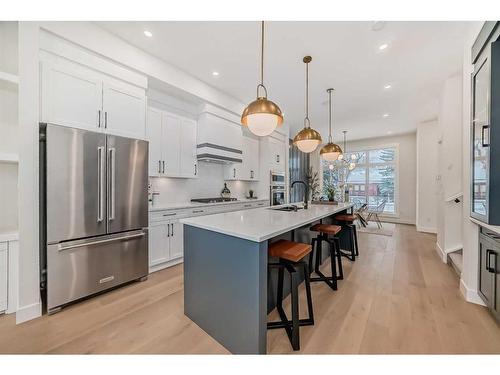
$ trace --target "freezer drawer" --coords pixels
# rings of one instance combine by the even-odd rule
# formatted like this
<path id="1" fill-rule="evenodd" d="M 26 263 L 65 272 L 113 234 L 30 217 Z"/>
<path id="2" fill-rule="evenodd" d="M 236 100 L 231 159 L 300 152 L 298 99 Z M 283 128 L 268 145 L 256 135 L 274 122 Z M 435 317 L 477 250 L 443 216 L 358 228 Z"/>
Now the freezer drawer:
<path id="1" fill-rule="evenodd" d="M 100 236 L 88 239 L 49 245 L 47 249 L 47 308 L 49 312 L 54 309 L 68 303 L 129 281 L 141 278 L 148 274 L 148 230 L 140 230 L 111 235 Z"/>

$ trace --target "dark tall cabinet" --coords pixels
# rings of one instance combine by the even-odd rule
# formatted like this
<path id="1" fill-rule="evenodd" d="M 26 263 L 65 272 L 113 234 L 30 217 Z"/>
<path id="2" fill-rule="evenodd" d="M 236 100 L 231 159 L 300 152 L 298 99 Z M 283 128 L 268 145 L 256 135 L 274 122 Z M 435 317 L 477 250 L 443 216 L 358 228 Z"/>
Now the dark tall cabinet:
<path id="1" fill-rule="evenodd" d="M 472 163 L 471 168 L 471 216 L 485 223 L 493 225 L 500 225 L 500 42 L 499 38 L 500 32 L 499 22 L 486 22 L 472 49 L 472 61 L 474 68 L 472 75 L 471 130 Z"/>
<path id="2" fill-rule="evenodd" d="M 482 228 L 479 237 L 479 293 L 484 302 L 490 309 L 497 319 L 500 321 L 500 239 L 500 235 L 494 233 Z"/>

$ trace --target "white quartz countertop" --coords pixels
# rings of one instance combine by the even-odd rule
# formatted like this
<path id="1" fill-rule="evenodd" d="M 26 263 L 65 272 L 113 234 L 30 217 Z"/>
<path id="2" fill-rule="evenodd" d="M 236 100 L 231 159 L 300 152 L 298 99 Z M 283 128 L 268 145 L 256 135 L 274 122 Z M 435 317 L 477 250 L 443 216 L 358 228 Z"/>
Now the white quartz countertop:
<path id="1" fill-rule="evenodd" d="M 470 217 L 470 220 L 474 223 L 487 229 L 498 234 L 500 234 L 500 226 L 496 226 L 487 224 L 480 221 L 474 218 Z"/>
<path id="2" fill-rule="evenodd" d="M 261 242 L 284 233 L 321 219 L 351 207 L 354 204 L 348 203 L 340 203 L 337 205 L 316 205 L 310 204 L 307 210 L 301 209 L 296 212 L 279 211 L 266 207 L 249 210 L 243 210 L 183 219 L 179 220 L 183 224 L 205 229 L 256 242 Z"/>
<path id="3" fill-rule="evenodd" d="M 17 241 L 19 236 L 18 237 L 18 232 L 13 231 L 11 232 L 0 232 L 0 242 Z"/>
<path id="4" fill-rule="evenodd" d="M 155 206 L 150 206 L 149 209 L 150 212 L 177 209 L 189 208 L 202 207 L 206 207 L 222 205 L 228 205 L 242 203 L 260 202 L 264 201 L 268 201 L 268 198 L 264 198 L 260 199 L 239 199 L 235 201 L 231 201 L 211 203 L 186 202 L 178 202 Z"/>

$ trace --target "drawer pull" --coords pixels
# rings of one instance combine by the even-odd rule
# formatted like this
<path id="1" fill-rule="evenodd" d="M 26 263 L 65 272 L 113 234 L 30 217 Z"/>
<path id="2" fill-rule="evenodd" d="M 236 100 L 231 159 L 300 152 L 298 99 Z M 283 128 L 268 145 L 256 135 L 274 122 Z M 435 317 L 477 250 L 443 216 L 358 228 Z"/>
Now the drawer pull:
<path id="1" fill-rule="evenodd" d="M 175 214 L 177 213 L 169 213 L 167 214 L 163 214 L 164 217 L 173 216 L 177 215 Z"/>
<path id="2" fill-rule="evenodd" d="M 251 204 L 247 204 L 245 205 L 243 206 L 245 207 L 251 207 Z"/>
<path id="3" fill-rule="evenodd" d="M 196 213 L 201 213 L 205 211 L 203 210 L 194 210 L 191 212 Z"/>

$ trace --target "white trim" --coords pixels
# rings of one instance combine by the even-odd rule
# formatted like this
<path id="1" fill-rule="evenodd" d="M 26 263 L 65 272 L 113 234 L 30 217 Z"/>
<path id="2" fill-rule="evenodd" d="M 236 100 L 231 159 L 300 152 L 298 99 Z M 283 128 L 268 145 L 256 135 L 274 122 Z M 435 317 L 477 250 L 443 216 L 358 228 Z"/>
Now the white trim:
<path id="1" fill-rule="evenodd" d="M 34 319 L 41 316 L 42 314 L 42 306 L 41 302 L 38 302 L 27 306 L 19 307 L 16 313 L 16 324 L 20 324 L 27 321 Z"/>
<path id="2" fill-rule="evenodd" d="M 417 225 L 416 228 L 418 232 L 430 233 L 437 234 L 437 228 L 433 227 L 429 227 L 421 226 Z"/>
<path id="3" fill-rule="evenodd" d="M 20 161 L 19 160 L 18 154 L 10 153 L 0 153 L 0 162 L 5 163 L 12 164 L 16 164 Z"/>
<path id="4" fill-rule="evenodd" d="M 447 249 L 445 249 L 445 253 L 448 254 L 458 251 L 463 249 L 463 245 L 461 244 L 459 244 Z"/>
<path id="5" fill-rule="evenodd" d="M 16 240 L 10 240 L 8 244 L 8 303 L 6 313 L 10 314 L 15 313 L 18 309 L 18 284 L 19 278 L 18 274 L 19 260 L 19 243 L 16 238 Z"/>
<path id="6" fill-rule="evenodd" d="M 436 251 L 441 259 L 443 263 L 447 263 L 447 255 L 443 249 L 441 247 L 437 241 L 435 247 Z"/>
<path id="7" fill-rule="evenodd" d="M 455 194 L 445 199 L 445 202 L 450 202 L 461 197 L 463 197 L 463 193 L 461 192 L 456 194 Z"/>
<path id="8" fill-rule="evenodd" d="M 19 81 L 19 77 L 18 76 L 7 72 L 1 71 L 0 72 L 0 81 L 9 83 L 13 84 L 18 85 Z"/>
<path id="9" fill-rule="evenodd" d="M 460 291 L 465 300 L 468 302 L 476 304 L 483 306 L 487 306 L 486 305 L 479 295 L 478 292 L 472 289 L 468 288 L 463 279 L 460 279 Z"/>
<path id="10" fill-rule="evenodd" d="M 167 262 L 166 262 L 152 266 L 149 267 L 149 274 L 168 268 L 174 266 L 178 264 L 183 263 L 183 257 L 179 257 L 181 258 L 174 259 Z"/>

